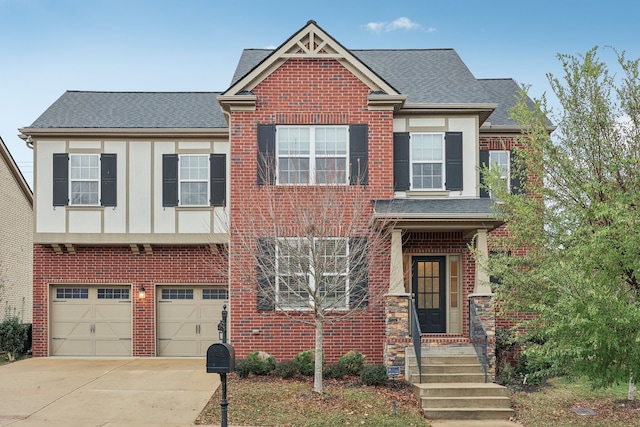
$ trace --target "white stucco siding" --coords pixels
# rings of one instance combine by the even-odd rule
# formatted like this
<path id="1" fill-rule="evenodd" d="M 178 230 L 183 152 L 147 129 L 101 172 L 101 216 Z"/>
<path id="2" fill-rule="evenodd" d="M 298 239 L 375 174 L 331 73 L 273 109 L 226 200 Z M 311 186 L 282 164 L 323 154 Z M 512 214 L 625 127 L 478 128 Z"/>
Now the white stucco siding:
<path id="1" fill-rule="evenodd" d="M 209 234 L 211 231 L 211 212 L 208 208 L 207 210 L 180 210 L 178 213 L 178 229 L 179 233 L 204 233 Z"/>
<path id="2" fill-rule="evenodd" d="M 469 117 L 467 118 L 448 118 L 448 131 L 459 131 L 463 132 L 463 191 L 452 191 L 449 197 L 477 197 L 477 173 L 476 169 L 478 152 L 478 129 L 476 117 Z"/>
<path id="3" fill-rule="evenodd" d="M 98 210 L 71 210 L 68 212 L 69 222 L 69 233 L 101 233 L 102 216 L 102 212 Z"/>
<path id="4" fill-rule="evenodd" d="M 151 182 L 153 162 L 152 161 L 152 143 L 148 141 L 140 142 L 136 141 L 129 142 L 128 172 L 128 183 L 127 204 L 129 208 L 128 215 L 129 229 L 129 233 L 149 233 L 153 232 L 151 225 L 152 223 L 152 186 Z"/>
<path id="5" fill-rule="evenodd" d="M 37 233 L 66 233 L 66 211 L 65 207 L 53 207 L 53 186 L 52 182 L 53 174 L 53 153 L 66 153 L 66 145 L 65 141 L 39 141 L 35 147 L 35 160 L 37 167 L 34 183 L 34 205 L 36 218 L 35 227 Z"/>
<path id="6" fill-rule="evenodd" d="M 108 141 L 104 143 L 104 153 L 113 153 L 117 155 L 117 207 L 106 207 L 104 210 L 104 233 L 126 233 L 127 229 L 127 179 L 128 175 L 127 164 L 127 145 L 125 141 Z"/>
<path id="7" fill-rule="evenodd" d="M 163 154 L 175 154 L 175 142 L 157 142 L 154 144 L 153 163 L 153 197 L 155 201 L 153 211 L 153 231 L 156 233 L 176 233 L 176 209 L 173 207 L 162 207 L 163 190 L 162 179 L 162 158 Z"/>

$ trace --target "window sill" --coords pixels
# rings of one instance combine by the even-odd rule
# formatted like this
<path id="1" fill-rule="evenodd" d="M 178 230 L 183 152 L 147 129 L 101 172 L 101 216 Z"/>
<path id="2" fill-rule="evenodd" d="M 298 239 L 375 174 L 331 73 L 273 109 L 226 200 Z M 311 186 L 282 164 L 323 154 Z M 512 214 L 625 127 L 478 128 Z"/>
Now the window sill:
<path id="1" fill-rule="evenodd" d="M 66 208 L 69 211 L 102 211 L 106 208 L 105 206 L 97 205 L 67 205 Z"/>
<path id="2" fill-rule="evenodd" d="M 180 211 L 180 210 L 189 211 L 199 211 L 197 210 L 204 211 L 212 211 L 214 208 L 214 206 L 210 206 L 206 205 L 208 206 L 174 206 L 175 210 Z"/>
<path id="3" fill-rule="evenodd" d="M 449 197 L 450 191 L 444 190 L 410 190 L 406 192 L 406 198 L 413 198 L 436 197 L 440 197 L 444 198 Z"/>

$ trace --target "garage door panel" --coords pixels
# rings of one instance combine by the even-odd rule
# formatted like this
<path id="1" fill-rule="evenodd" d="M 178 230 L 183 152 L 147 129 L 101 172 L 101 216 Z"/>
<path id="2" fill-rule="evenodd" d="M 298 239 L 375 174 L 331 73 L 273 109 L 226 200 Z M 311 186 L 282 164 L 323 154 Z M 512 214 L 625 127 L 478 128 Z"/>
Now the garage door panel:
<path id="1" fill-rule="evenodd" d="M 61 356 L 128 356 L 132 355 L 131 344 L 131 311 L 130 288 L 119 286 L 79 286 L 75 285 L 71 287 L 66 286 L 52 288 L 51 337 L 51 354 Z"/>
<path id="2" fill-rule="evenodd" d="M 223 287 L 206 287 L 181 286 L 173 286 L 159 287 L 157 304 L 158 334 L 157 355 L 171 357 L 182 356 L 205 356 L 208 348 L 212 343 L 219 342 L 218 325 L 221 318 L 222 305 L 227 302 L 228 290 Z"/>

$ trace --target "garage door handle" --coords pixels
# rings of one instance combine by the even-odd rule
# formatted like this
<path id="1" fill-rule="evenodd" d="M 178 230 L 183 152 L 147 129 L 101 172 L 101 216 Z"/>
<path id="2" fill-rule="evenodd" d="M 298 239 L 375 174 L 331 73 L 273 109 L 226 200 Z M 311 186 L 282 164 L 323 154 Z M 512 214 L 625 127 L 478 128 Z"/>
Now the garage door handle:
<path id="1" fill-rule="evenodd" d="M 160 341 L 171 340 L 171 338 L 159 338 L 158 340 Z"/>
<path id="2" fill-rule="evenodd" d="M 52 340 L 66 340 L 66 338 L 61 338 L 53 337 Z"/>
<path id="3" fill-rule="evenodd" d="M 131 338 L 119 338 L 119 340 L 129 340 L 130 342 Z"/>

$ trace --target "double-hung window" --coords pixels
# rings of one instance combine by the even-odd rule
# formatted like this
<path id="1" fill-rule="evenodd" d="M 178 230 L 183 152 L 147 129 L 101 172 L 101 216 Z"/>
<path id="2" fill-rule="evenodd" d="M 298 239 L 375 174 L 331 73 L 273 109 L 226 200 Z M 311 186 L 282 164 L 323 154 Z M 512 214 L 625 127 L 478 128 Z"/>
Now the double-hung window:
<path id="1" fill-rule="evenodd" d="M 411 174 L 411 189 L 418 190 L 440 190 L 444 189 L 445 175 L 445 164 L 444 133 L 413 133 L 411 136 L 411 156 L 410 160 Z"/>
<path id="2" fill-rule="evenodd" d="M 348 307 L 348 300 L 347 295 L 349 286 L 348 271 L 348 238 L 316 238 L 311 242 L 305 239 L 295 238 L 283 238 L 277 240 L 276 257 L 276 296 L 279 306 L 284 309 L 311 309 L 316 304 L 320 304 L 323 309 L 343 309 Z"/>
<path id="3" fill-rule="evenodd" d="M 70 176 L 70 205 L 99 205 L 100 197 L 100 154 L 69 154 Z"/>
<path id="4" fill-rule="evenodd" d="M 284 185 L 348 185 L 347 179 L 349 130 L 348 126 L 278 126 L 276 136 L 277 170 L 277 183 Z"/>
<path id="5" fill-rule="evenodd" d="M 180 205 L 185 206 L 205 206 L 209 204 L 209 155 L 179 155 L 179 197 Z"/>
<path id="6" fill-rule="evenodd" d="M 498 171 L 501 180 L 503 181 L 507 191 L 511 190 L 510 189 L 510 152 L 506 150 L 490 150 L 489 153 L 489 166 L 490 170 Z"/>

